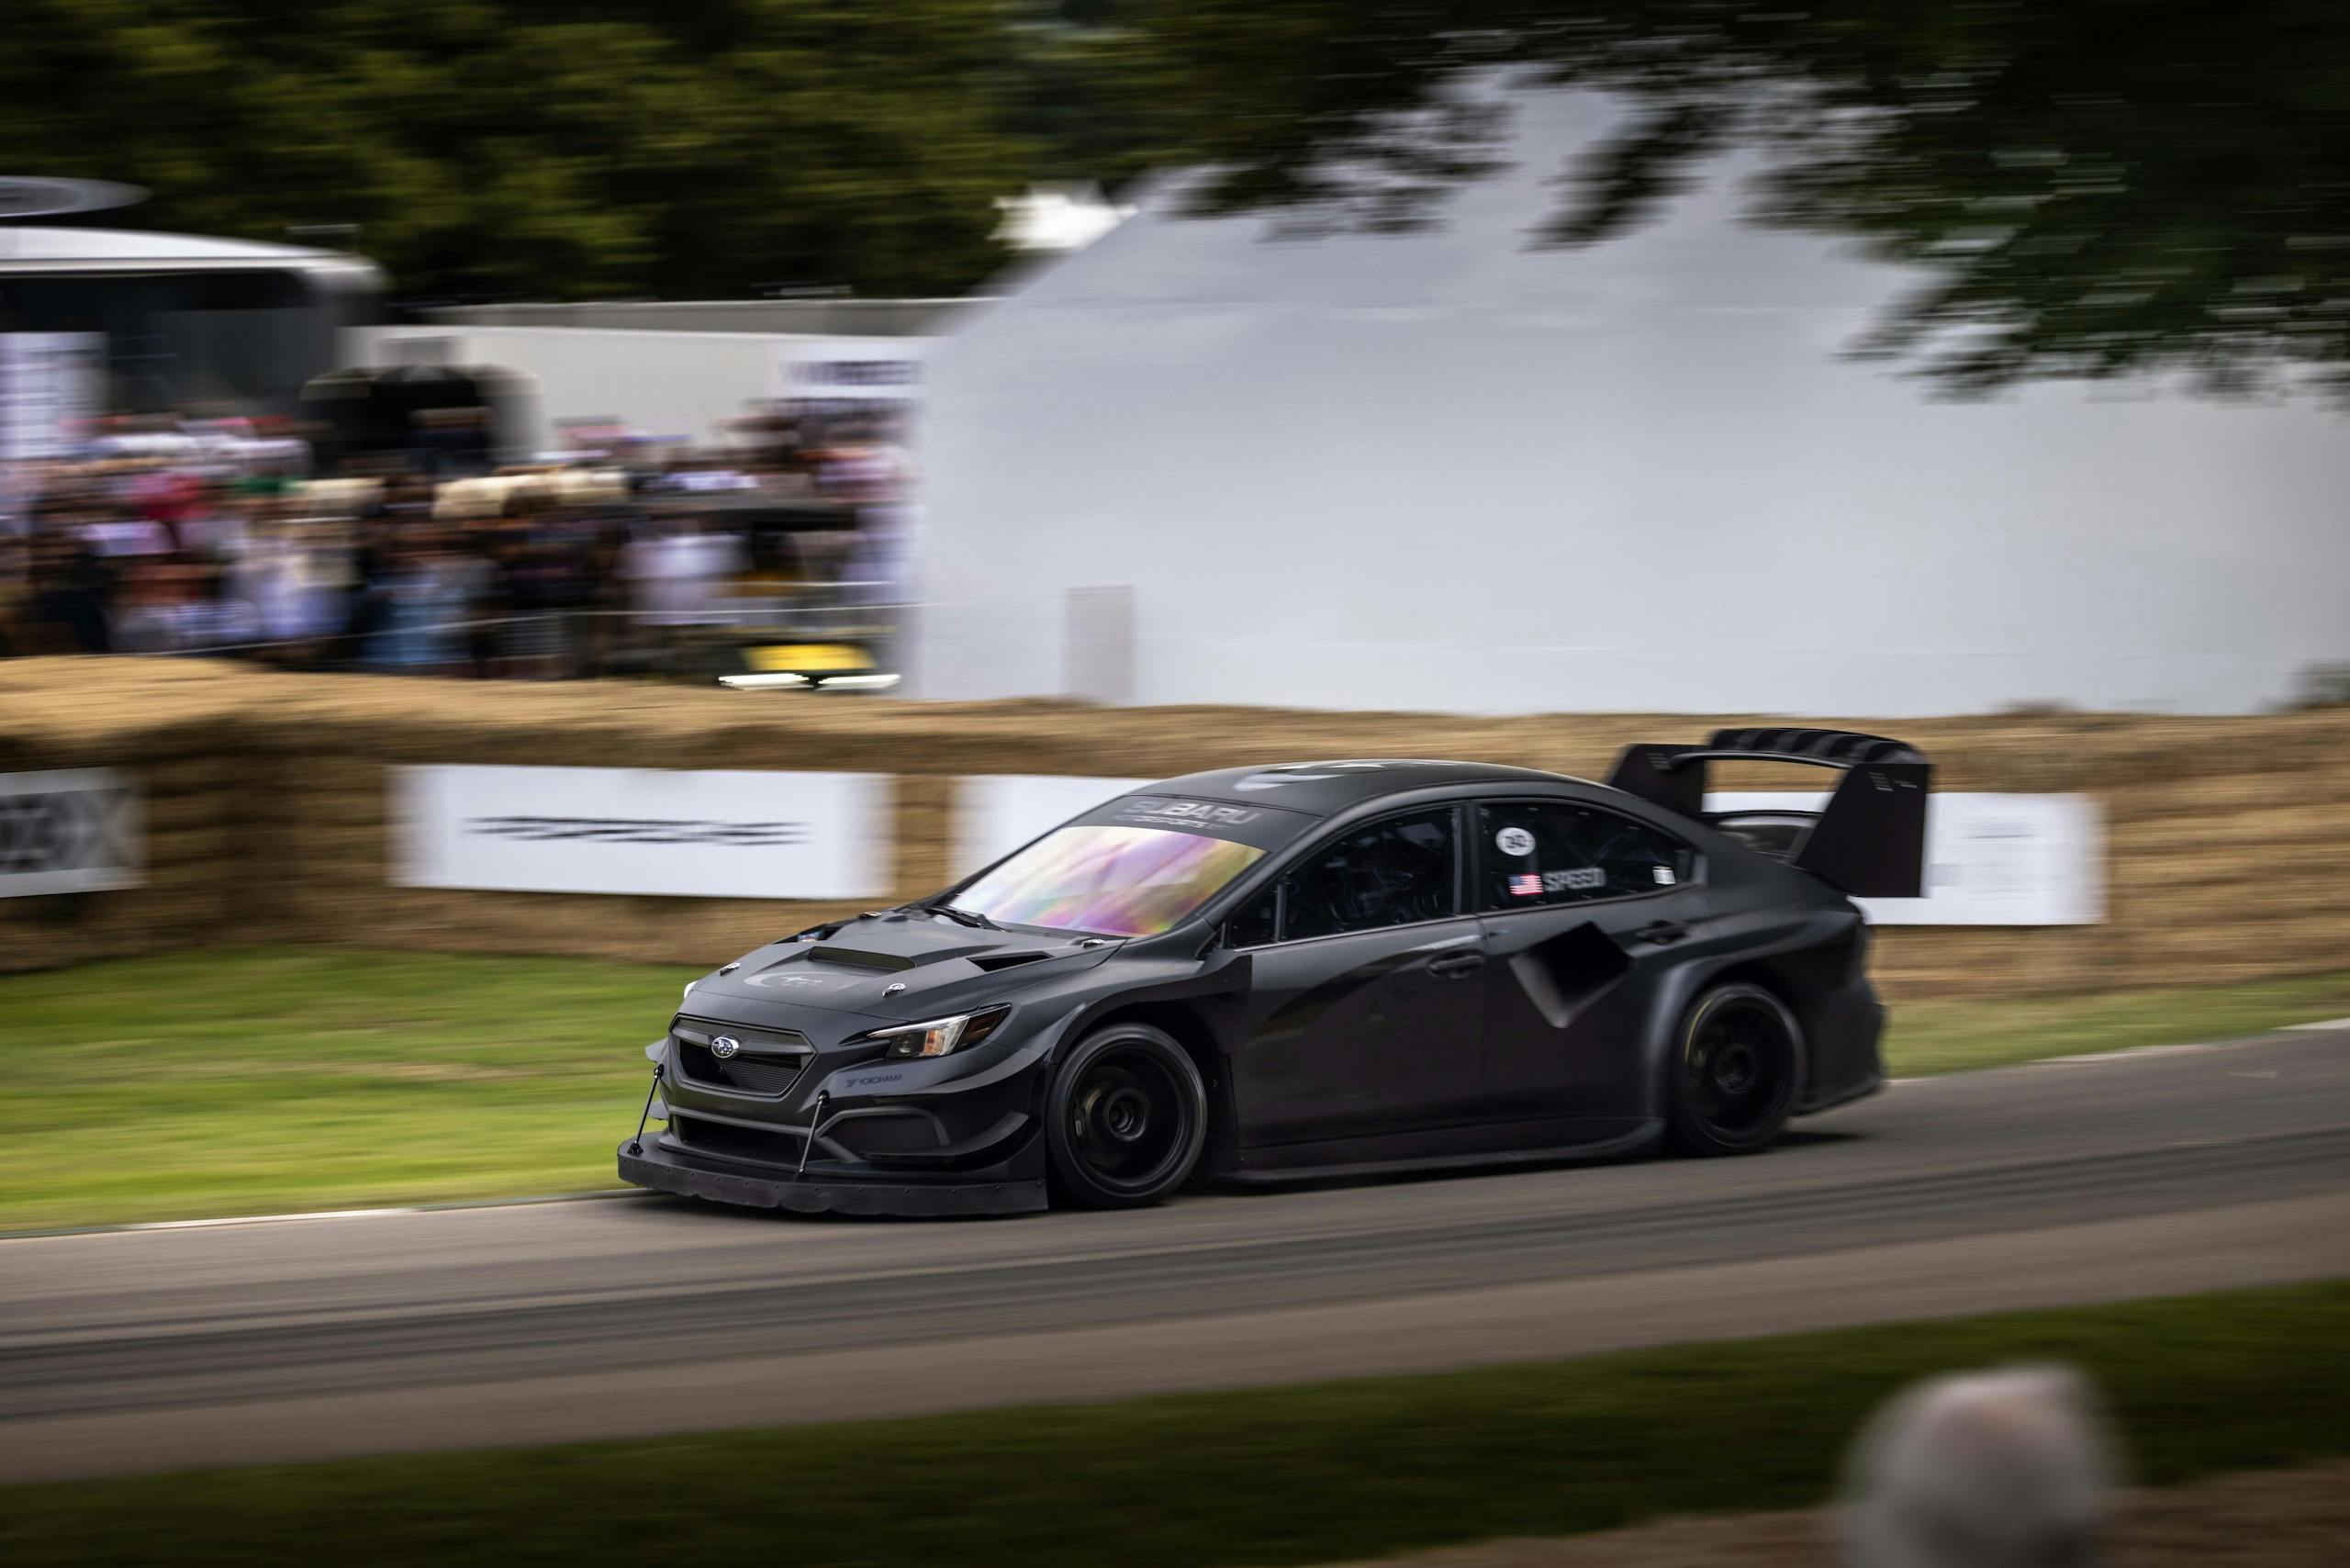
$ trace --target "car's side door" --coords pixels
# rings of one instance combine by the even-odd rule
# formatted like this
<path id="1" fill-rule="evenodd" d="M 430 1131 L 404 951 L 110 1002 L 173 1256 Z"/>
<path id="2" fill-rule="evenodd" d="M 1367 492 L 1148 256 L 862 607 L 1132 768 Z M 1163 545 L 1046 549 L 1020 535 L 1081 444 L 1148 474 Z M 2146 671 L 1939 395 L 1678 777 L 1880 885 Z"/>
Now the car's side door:
<path id="1" fill-rule="evenodd" d="M 1409 1131 L 1475 1118 L 1483 1098 L 1481 1062 L 1483 995 L 1482 927 L 1463 904 L 1462 808 L 1447 805 L 1403 812 L 1352 827 L 1302 852 L 1294 866 L 1226 923 L 1225 942 L 1249 951 L 1253 967 L 1243 1042 L 1233 1067 L 1242 1144 L 1282 1144 Z"/>
<path id="2" fill-rule="evenodd" d="M 1474 901 L 1486 924 L 1486 1075 L 1488 1115 L 1496 1120 L 1610 1118 L 1640 1101 L 1638 1044 L 1661 967 L 1675 962 L 1703 922 L 1705 899 L 1699 858 L 1687 845 L 1650 823 L 1599 806 L 1567 799 L 1482 801 L 1473 809 Z"/>

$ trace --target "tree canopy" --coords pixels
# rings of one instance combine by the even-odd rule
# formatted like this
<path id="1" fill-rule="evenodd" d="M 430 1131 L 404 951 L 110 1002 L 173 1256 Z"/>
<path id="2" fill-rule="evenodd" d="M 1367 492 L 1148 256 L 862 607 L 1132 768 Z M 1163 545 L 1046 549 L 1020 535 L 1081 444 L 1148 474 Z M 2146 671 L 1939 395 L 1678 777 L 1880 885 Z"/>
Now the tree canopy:
<path id="1" fill-rule="evenodd" d="M 1556 244 L 1596 243 L 1654 212 L 1710 154 L 1734 146 L 1761 149 L 1768 169 L 1753 194 L 1758 219 L 1853 238 L 1871 254 L 1919 267 L 1924 284 L 1881 319 L 1861 350 L 1906 359 L 1953 392 L 1982 392 L 2027 378 L 2181 372 L 2222 391 L 2312 374 L 2350 394 L 2350 7 L 2336 0 L 1940 0 L 1931 6 L 1829 0 L 1771 6 L 1746 0 L 1168 0 L 1149 10 L 1158 72 L 1192 88 L 1172 113 L 1168 140 L 1220 170 L 1199 198 L 1211 210 L 1315 206 L 1371 225 L 1426 221 L 1433 194 L 1483 168 L 1497 130 L 1491 84 L 1497 79 L 1576 84 L 1622 94 L 1630 112 L 1622 131 L 1572 169 L 1544 234 Z"/>
<path id="2" fill-rule="evenodd" d="M 2350 6 L 2337 0 L 1944 0 L 1914 6 L 1865 0 L 578 0 L 558 10 L 492 0 L 12 0 L 0 25 L 0 171 L 130 181 L 157 194 L 129 222 L 272 239 L 297 226 L 350 225 L 410 297 L 726 297 L 770 285 L 842 285 L 866 294 L 946 294 L 977 286 L 1001 263 L 995 202 L 1037 179 L 1124 179 L 1150 167 L 1209 165 L 1203 210 L 1277 209 L 1379 228 L 1440 220 L 1444 191 L 1493 167 L 1507 112 L 1502 82 L 1577 84 L 1621 95 L 1624 130 L 1568 170 L 1540 232 L 1557 245 L 1595 244 L 1651 216 L 1717 151 L 1759 149 L 1756 218 L 1850 238 L 1924 280 L 1858 347 L 1908 362 L 1959 393 L 2038 377 L 2183 372 L 2221 390 L 2314 375 L 2350 396 Z"/>
<path id="3" fill-rule="evenodd" d="M 431 297 L 739 296 L 765 284 L 846 285 L 861 292 L 913 295 L 963 291 L 999 264 L 994 199 L 1023 188 L 1035 152 L 1009 125 L 1010 15 L 993 0 L 583 0 L 554 9 L 497 0 L 11 0 L 0 27 L 0 171 L 127 180 L 156 193 L 130 222 L 272 240 L 297 226 L 357 225 L 353 245 L 386 264 L 406 294 Z"/>

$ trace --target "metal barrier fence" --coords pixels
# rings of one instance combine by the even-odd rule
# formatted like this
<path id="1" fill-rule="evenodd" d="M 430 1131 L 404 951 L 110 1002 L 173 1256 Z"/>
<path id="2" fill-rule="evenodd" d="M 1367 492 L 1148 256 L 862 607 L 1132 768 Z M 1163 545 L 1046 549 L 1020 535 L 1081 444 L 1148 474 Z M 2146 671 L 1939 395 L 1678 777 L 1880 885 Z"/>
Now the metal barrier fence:
<path id="1" fill-rule="evenodd" d="M 689 611 L 656 611 L 639 609 L 571 609 L 409 622 L 397 620 L 310 636 L 205 642 L 123 651 L 177 657 L 234 657 L 279 667 L 305 670 L 470 676 L 484 678 L 560 679 L 638 677 L 703 682 L 723 676 L 761 673 L 761 651 L 841 644 L 863 650 L 874 667 L 892 667 L 901 616 L 916 605 L 887 599 L 819 603 L 758 602 Z M 887 584 L 843 583 L 834 589 L 883 588 Z"/>

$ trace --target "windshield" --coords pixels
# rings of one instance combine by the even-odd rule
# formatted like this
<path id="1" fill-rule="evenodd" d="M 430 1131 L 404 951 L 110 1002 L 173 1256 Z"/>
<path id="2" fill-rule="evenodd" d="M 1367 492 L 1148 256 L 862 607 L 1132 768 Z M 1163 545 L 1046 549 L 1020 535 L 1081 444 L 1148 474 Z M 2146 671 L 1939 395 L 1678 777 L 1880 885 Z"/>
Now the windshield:
<path id="1" fill-rule="evenodd" d="M 953 904 L 1004 924 L 1136 936 L 1162 933 L 1189 914 L 1267 853 L 1252 846 L 1177 831 L 1111 825 L 1065 826 L 1019 852 L 955 895 Z"/>

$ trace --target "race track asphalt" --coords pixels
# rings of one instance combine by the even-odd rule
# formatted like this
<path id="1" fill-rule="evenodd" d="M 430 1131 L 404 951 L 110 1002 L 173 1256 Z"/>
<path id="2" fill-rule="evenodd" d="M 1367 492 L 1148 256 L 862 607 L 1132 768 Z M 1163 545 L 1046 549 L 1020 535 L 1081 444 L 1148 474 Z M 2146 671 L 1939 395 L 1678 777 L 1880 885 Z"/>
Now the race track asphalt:
<path id="1" fill-rule="evenodd" d="M 811 1221 L 649 1197 L 13 1238 L 0 1242 L 0 1481 L 386 1451 L 590 1439 L 1423 1370 L 1863 1322 L 2141 1296 L 2350 1274 L 2350 1032 L 2310 1033 L 1919 1081 L 1808 1123 L 1759 1158 L 1637 1162 L 1190 1198 L 1147 1213 L 949 1222 Z"/>

